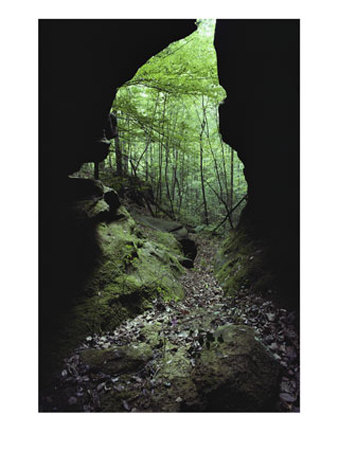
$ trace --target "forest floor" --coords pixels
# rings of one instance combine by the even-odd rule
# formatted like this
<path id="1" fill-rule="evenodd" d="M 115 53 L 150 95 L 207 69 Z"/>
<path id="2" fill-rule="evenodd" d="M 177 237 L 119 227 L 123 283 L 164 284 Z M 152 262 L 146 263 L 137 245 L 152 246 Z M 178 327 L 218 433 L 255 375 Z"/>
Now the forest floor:
<path id="1" fill-rule="evenodd" d="M 213 259 L 219 245 L 220 240 L 198 237 L 198 252 L 193 269 L 187 269 L 181 280 L 185 293 L 185 299 L 180 302 L 163 303 L 159 300 L 153 304 L 155 308 L 121 324 L 114 332 L 91 336 L 65 360 L 65 365 L 51 389 L 41 397 L 40 411 L 99 411 L 106 410 L 101 403 L 101 397 L 109 391 L 119 393 L 125 391 L 128 395 L 123 396 L 113 411 L 149 412 L 154 411 L 152 399 L 162 390 L 170 387 L 170 382 L 165 383 L 157 376 L 164 362 L 168 364 L 168 358 L 164 358 L 164 352 L 174 351 L 183 346 L 189 346 L 190 363 L 194 366 L 197 355 L 202 348 L 203 340 L 219 326 L 229 323 L 247 325 L 254 328 L 258 336 L 269 349 L 282 368 L 278 411 L 283 412 L 299 412 L 299 340 L 295 313 L 278 307 L 273 300 L 273 294 L 264 298 L 243 289 L 236 297 L 225 297 L 222 290 L 213 274 Z M 93 372 L 89 370 L 89 366 L 81 362 L 81 352 L 89 348 L 100 349 L 108 349 L 112 346 L 134 344 L 144 341 L 144 330 L 155 324 L 158 328 L 157 336 L 158 342 L 150 360 L 137 372 L 112 377 L 103 371 Z M 183 400 L 178 397 L 177 402 Z"/>

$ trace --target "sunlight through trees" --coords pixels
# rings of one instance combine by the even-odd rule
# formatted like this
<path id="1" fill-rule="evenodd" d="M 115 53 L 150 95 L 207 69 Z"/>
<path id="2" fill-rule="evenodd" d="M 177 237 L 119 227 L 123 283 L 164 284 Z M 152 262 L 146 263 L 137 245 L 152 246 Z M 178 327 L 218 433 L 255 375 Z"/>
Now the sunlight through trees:
<path id="1" fill-rule="evenodd" d="M 247 187 L 243 172 L 243 165 L 232 148 L 223 142 L 218 130 L 218 106 L 226 97 L 226 93 L 218 81 L 216 53 L 213 44 L 215 20 L 197 20 L 197 29 L 194 33 L 179 41 L 173 43 L 142 66 L 131 80 L 127 81 L 118 91 L 111 110 L 117 119 L 118 127 L 118 134 L 111 142 L 109 158 L 100 165 L 101 179 L 109 186 L 109 180 L 113 173 L 121 177 L 131 175 L 136 176 L 151 184 L 157 206 L 162 206 L 174 217 L 196 226 L 202 224 L 206 225 L 218 223 L 228 214 L 230 227 L 237 222 L 240 211 L 245 204 L 244 200 L 232 214 L 231 211 L 246 194 Z"/>

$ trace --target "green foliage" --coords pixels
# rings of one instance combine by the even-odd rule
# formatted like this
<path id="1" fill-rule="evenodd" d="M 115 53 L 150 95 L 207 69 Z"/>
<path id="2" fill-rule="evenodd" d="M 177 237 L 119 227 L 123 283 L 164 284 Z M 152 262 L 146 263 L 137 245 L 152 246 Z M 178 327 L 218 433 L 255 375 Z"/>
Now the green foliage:
<path id="1" fill-rule="evenodd" d="M 178 97 L 182 95 L 205 95 L 218 101 L 222 101 L 225 96 L 225 92 L 218 82 L 216 54 L 212 45 L 215 24 L 213 20 L 199 21 L 198 29 L 188 37 L 173 43 L 160 53 L 149 60 L 148 63 L 141 67 L 136 74 L 133 79 L 126 83 L 124 87 L 146 87 L 162 93 L 167 93 Z"/>
<path id="2" fill-rule="evenodd" d="M 213 44 L 215 20 L 198 20 L 198 29 L 187 37 L 171 44 L 161 52 L 153 57 L 137 71 L 134 77 L 123 85 L 118 91 L 111 110 L 116 114 L 118 123 L 118 140 L 112 140 L 110 156 L 101 167 L 111 178 L 116 164 L 116 149 L 121 150 L 123 157 L 124 173 L 131 175 L 136 175 L 149 183 L 152 187 L 157 204 L 182 221 L 194 225 L 218 223 L 246 193 L 247 187 L 243 172 L 243 165 L 232 148 L 223 142 L 218 130 L 218 106 L 226 97 L 226 91 L 219 85 L 216 54 Z M 244 204 L 240 207 L 232 217 L 235 223 Z M 110 184 L 104 174 L 104 183 Z"/>

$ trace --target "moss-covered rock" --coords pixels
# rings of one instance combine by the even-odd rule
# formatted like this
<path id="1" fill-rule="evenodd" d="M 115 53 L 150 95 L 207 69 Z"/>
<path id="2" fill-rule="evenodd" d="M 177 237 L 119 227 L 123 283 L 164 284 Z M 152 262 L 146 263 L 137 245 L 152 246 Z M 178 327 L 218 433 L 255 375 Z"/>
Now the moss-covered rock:
<path id="1" fill-rule="evenodd" d="M 133 347 L 129 345 L 120 347 L 115 346 L 108 350 L 87 350 L 82 353 L 81 359 L 89 365 L 91 370 L 120 376 L 119 381 L 125 386 L 122 391 L 114 389 L 102 395 L 101 404 L 104 411 L 124 411 L 123 400 L 139 397 L 141 387 L 136 388 L 123 377 L 127 372 L 139 371 L 156 353 L 157 370 L 153 373 L 151 383 L 152 395 L 144 404 L 142 400 L 136 409 L 147 410 L 155 412 L 222 411 L 226 412 L 231 411 L 245 412 L 252 411 L 275 411 L 278 398 L 280 367 L 271 354 L 255 336 L 254 330 L 246 326 L 227 325 L 218 328 L 214 334 L 215 341 L 204 345 L 199 357 L 192 359 L 187 346 L 179 346 L 168 341 L 161 334 L 161 323 L 153 323 L 140 331 L 146 342 Z"/>
<path id="2" fill-rule="evenodd" d="M 263 345 L 255 336 L 253 329 L 246 326 L 226 325 L 217 329 L 215 333 L 215 341 L 202 349 L 193 377 L 199 396 L 199 402 L 195 405 L 195 410 L 208 411 L 228 411 L 241 412 L 274 411 L 276 407 L 280 372 L 280 367 Z"/>
<path id="3" fill-rule="evenodd" d="M 263 293 L 275 287 L 276 278 L 274 273 L 269 266 L 267 255 L 266 245 L 259 241 L 251 239 L 244 231 L 232 231 L 225 240 L 217 253 L 215 261 L 215 276 L 222 287 L 226 295 L 236 295 L 241 288 L 249 288 L 254 292 L 259 292 Z"/>
<path id="4" fill-rule="evenodd" d="M 107 223 L 102 222 L 97 225 L 97 241 L 100 247 L 100 256 L 94 268 L 80 292 L 65 311 L 55 319 L 56 328 L 59 332 L 55 336 L 57 350 L 52 357 L 62 360 L 66 353 L 81 342 L 81 340 L 90 334 L 111 331 L 125 320 L 135 316 L 152 307 L 151 301 L 156 298 L 161 298 L 165 301 L 182 299 L 184 295 L 183 289 L 179 282 L 179 277 L 185 271 L 179 261 L 182 256 L 178 242 L 168 233 L 152 231 L 146 234 L 140 229 L 125 207 L 121 206 L 117 211 L 115 220 Z"/>
<path id="5" fill-rule="evenodd" d="M 151 347 L 143 342 L 137 345 L 112 346 L 108 349 L 103 350 L 101 349 L 90 349 L 84 350 L 81 354 L 81 360 L 90 366 L 90 370 L 96 372 L 103 372 L 108 375 L 119 375 L 117 374 L 132 372 L 138 369 L 148 361 L 151 359 L 153 353 Z"/>
<path id="6" fill-rule="evenodd" d="M 160 335 L 162 328 L 162 324 L 159 322 L 155 322 L 146 325 L 141 329 L 140 333 L 141 339 L 143 339 L 145 343 L 149 344 L 152 348 L 156 347 L 159 343 L 161 339 Z"/>
<path id="7" fill-rule="evenodd" d="M 154 393 L 152 401 L 152 407 L 154 411 L 172 412 L 176 412 L 188 410 L 199 401 L 197 389 L 192 377 L 192 367 L 187 349 L 183 347 L 179 348 L 168 344 L 164 357 L 161 363 L 161 367 L 156 378 L 160 381 L 160 386 Z"/>
<path id="8" fill-rule="evenodd" d="M 152 203 L 154 198 L 153 197 L 152 187 L 150 183 L 137 177 L 137 176 L 125 174 L 122 176 L 113 175 L 110 173 L 106 175 L 103 171 L 102 175 L 102 179 L 106 185 L 111 187 L 118 192 L 118 194 L 128 202 L 145 208 L 148 202 Z"/>
<path id="9" fill-rule="evenodd" d="M 121 205 L 120 199 L 116 191 L 106 186 L 99 180 L 76 178 L 72 177 L 68 179 L 68 187 L 69 193 L 68 202 L 73 214 L 77 221 L 82 220 L 82 221 L 91 220 L 97 222 L 114 217 L 117 210 Z"/>
<path id="10" fill-rule="evenodd" d="M 135 219 L 147 227 L 162 233 L 166 234 L 170 233 L 177 243 L 178 241 L 181 248 L 186 259 L 182 259 L 181 262 L 185 267 L 193 267 L 193 262 L 197 254 L 197 246 L 195 242 L 191 237 L 188 232 L 185 226 L 178 222 L 161 218 L 157 218 L 143 215 L 135 209 L 133 209 L 132 214 Z"/>

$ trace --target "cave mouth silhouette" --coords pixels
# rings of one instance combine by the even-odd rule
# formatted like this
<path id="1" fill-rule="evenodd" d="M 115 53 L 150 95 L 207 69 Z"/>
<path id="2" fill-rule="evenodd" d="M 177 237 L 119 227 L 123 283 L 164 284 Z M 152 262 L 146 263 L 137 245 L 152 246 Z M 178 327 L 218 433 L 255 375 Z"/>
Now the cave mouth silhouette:
<path id="1" fill-rule="evenodd" d="M 67 297 L 70 278 L 81 279 L 81 264 L 77 264 L 72 245 L 67 244 L 62 228 L 71 229 L 72 219 L 68 214 L 65 200 L 71 195 L 68 176 L 86 162 L 94 162 L 96 158 L 93 144 L 99 139 L 117 89 L 130 79 L 143 64 L 170 44 L 189 35 L 196 30 L 195 20 L 67 20 L 39 19 L 39 261 L 40 345 L 49 332 L 47 317 L 52 321 L 60 296 Z M 242 224 L 262 239 L 274 235 L 279 248 L 288 248 L 283 267 L 287 267 L 290 259 L 295 291 L 299 291 L 299 20 L 231 20 L 221 19 L 216 22 L 215 45 L 220 83 L 230 95 L 220 107 L 220 128 L 224 141 L 233 146 L 244 163 L 249 195 L 248 204 L 244 211 Z M 278 255 L 276 248 L 271 247 L 272 256 Z M 59 276 L 61 266 L 65 279 Z M 79 236 L 79 242 L 87 241 Z"/>
<path id="2" fill-rule="evenodd" d="M 109 165 L 109 170 L 115 170 L 116 177 L 123 178 L 123 173 L 137 176 L 150 181 L 155 192 L 157 188 L 153 175 L 148 177 L 149 154 L 148 141 L 152 142 L 150 147 L 156 146 L 159 140 L 158 136 L 152 134 L 154 129 L 160 129 L 164 122 L 173 129 L 181 127 L 186 119 L 180 110 L 183 103 L 185 110 L 189 110 L 192 140 L 198 142 L 200 127 L 198 121 L 203 115 L 204 102 L 210 104 L 207 122 L 207 130 L 203 134 L 213 135 L 212 144 L 205 142 L 205 165 L 212 165 L 213 170 L 205 177 L 218 179 L 224 186 L 217 187 L 223 196 L 222 190 L 226 192 L 227 198 L 226 202 L 237 208 L 233 211 L 236 216 L 231 225 L 237 223 L 241 210 L 245 204 L 247 189 L 242 163 L 237 156 L 236 150 L 225 144 L 219 132 L 218 107 L 226 98 L 226 91 L 218 84 L 217 67 L 217 56 L 213 42 L 215 33 L 216 19 L 200 19 L 196 21 L 197 29 L 182 39 L 172 42 L 165 48 L 151 57 L 137 70 L 132 78 L 126 81 L 118 88 L 110 110 L 110 116 L 114 122 L 114 127 L 110 126 L 104 130 L 103 135 L 112 137 L 109 155 L 100 163 L 86 162 L 80 171 L 75 173 L 74 176 L 102 179 L 104 183 L 110 183 L 106 175 L 101 178 L 101 174 Z M 183 138 L 178 150 L 180 154 L 185 151 L 184 146 L 189 150 L 191 142 Z M 199 151 L 196 147 L 190 157 L 191 167 L 200 164 L 195 157 Z M 171 172 L 173 163 L 171 155 L 175 152 L 175 144 L 171 143 L 169 161 Z M 157 164 L 156 150 L 152 150 L 150 160 Z M 210 186 L 205 186 L 212 200 L 216 193 L 210 191 Z M 175 135 L 167 134 L 169 142 L 175 139 Z M 219 199 L 220 209 L 225 207 Z M 203 62 L 196 65 L 198 59 Z M 231 160 L 231 167 L 226 168 Z M 229 191 L 231 191 L 231 199 L 229 200 Z M 219 228 L 224 225 L 220 221 Z M 215 159 L 214 164 L 209 161 Z M 144 151 L 138 150 L 145 147 Z"/>

